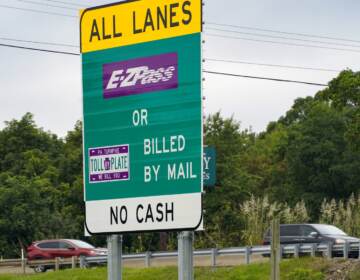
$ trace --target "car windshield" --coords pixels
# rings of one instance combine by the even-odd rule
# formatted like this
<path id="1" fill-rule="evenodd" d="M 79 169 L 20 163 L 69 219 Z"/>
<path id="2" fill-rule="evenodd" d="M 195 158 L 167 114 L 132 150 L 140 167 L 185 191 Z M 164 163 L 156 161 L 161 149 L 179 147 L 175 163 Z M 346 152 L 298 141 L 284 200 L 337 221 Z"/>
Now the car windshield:
<path id="1" fill-rule="evenodd" d="M 79 240 L 68 240 L 71 242 L 77 246 L 77 247 L 82 248 L 92 249 L 95 248 L 95 247 L 83 241 Z"/>
<path id="2" fill-rule="evenodd" d="M 334 226 L 328 225 L 313 225 L 316 229 L 317 230 L 318 230 L 320 234 L 327 235 L 348 235 L 342 231 L 338 228 Z"/>

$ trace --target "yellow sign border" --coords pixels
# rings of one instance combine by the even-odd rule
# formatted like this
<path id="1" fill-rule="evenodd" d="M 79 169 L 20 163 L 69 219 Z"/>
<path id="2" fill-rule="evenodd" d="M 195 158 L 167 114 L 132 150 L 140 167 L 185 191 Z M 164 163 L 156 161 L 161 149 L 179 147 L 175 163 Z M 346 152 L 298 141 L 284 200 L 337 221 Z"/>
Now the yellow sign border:
<path id="1" fill-rule="evenodd" d="M 112 48 L 125 46 L 142 43 L 181 36 L 191 34 L 202 32 L 203 16 L 203 5 L 202 0 L 162 0 L 158 1 L 144 0 L 128 0 L 126 1 L 118 2 L 92 7 L 80 11 L 80 52 L 84 53 Z M 152 32 L 148 32 L 144 31 L 144 34 L 126 34 L 122 39 L 121 44 L 119 44 L 119 39 L 109 38 L 109 40 L 101 40 L 91 43 L 84 39 L 83 41 L 84 29 L 89 33 L 92 28 L 87 23 L 87 27 L 83 27 L 83 23 L 85 16 L 91 12 L 104 9 L 104 12 L 100 14 L 96 14 L 90 18 L 90 22 L 99 17 L 105 18 L 105 13 L 110 14 L 111 12 L 107 9 L 113 7 L 121 8 L 125 5 L 144 3 L 144 7 L 133 11 L 134 14 L 139 11 L 144 13 L 144 11 L 156 7 L 161 4 L 165 4 L 178 3 L 178 7 L 186 2 L 195 3 L 195 4 L 191 9 L 192 13 L 190 18 L 195 17 L 191 23 L 191 26 L 177 26 L 177 29 L 171 29 L 169 28 L 161 30 L 152 30 Z M 112 16 L 114 17 L 117 15 L 112 12 Z M 105 25 L 103 21 L 102 29 Z M 134 22 L 128 22 L 130 23 L 134 24 Z M 199 3 L 199 6 L 195 5 Z M 115 25 L 114 21 L 112 25 Z"/>

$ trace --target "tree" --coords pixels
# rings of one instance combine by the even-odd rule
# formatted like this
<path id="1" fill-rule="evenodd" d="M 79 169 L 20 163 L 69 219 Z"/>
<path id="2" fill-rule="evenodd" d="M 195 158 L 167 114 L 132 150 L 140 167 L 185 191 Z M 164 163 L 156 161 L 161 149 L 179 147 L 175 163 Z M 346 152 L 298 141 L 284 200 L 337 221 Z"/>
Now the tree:
<path id="1" fill-rule="evenodd" d="M 224 119 L 217 113 L 207 118 L 205 126 L 205 141 L 207 145 L 215 147 L 217 152 L 217 182 L 215 188 L 207 188 L 204 198 L 205 220 L 206 233 L 201 234 L 198 240 L 198 246 L 214 246 L 214 243 L 219 246 L 226 246 L 232 244 L 239 244 L 241 241 L 241 234 L 239 230 L 242 226 L 242 220 L 239 212 L 240 202 L 251 195 L 251 191 L 257 183 L 256 178 L 247 173 L 242 164 L 242 157 L 253 141 L 254 135 L 247 131 L 240 131 L 240 124 L 232 118 Z"/>
<path id="2" fill-rule="evenodd" d="M 0 172 L 10 172 L 17 175 L 36 176 L 40 172 L 45 172 L 47 166 L 57 164 L 58 155 L 61 153 L 62 146 L 62 142 L 58 139 L 56 135 L 46 132 L 36 126 L 32 114 L 27 113 L 19 120 L 13 120 L 9 122 L 5 122 L 6 126 L 0 133 Z M 34 172 L 32 175 L 28 173 Z"/>

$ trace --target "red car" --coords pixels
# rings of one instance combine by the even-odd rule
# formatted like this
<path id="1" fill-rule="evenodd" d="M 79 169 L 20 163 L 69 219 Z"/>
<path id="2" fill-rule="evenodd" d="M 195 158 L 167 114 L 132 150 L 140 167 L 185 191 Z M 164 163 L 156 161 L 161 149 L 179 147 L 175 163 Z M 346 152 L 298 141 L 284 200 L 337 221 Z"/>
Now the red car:
<path id="1" fill-rule="evenodd" d="M 64 258 L 70 258 L 73 256 L 81 257 L 79 256 L 92 256 L 107 255 L 107 249 L 99 249 L 81 240 L 61 239 L 56 240 L 50 240 L 36 241 L 31 244 L 27 249 L 27 256 L 28 260 L 42 260 L 53 259 L 57 257 Z M 48 269 L 54 266 L 42 265 L 33 266 L 35 272 L 44 272 Z"/>

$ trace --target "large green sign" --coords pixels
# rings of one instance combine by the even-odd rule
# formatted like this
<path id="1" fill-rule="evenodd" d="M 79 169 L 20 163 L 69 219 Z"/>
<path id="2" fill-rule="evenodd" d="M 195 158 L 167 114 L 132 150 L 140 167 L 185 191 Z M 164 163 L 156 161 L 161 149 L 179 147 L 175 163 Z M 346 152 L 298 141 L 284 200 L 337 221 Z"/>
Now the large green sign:
<path id="1" fill-rule="evenodd" d="M 114 233 L 138 231 L 185 229 L 194 229 L 198 227 L 202 218 L 201 196 L 202 190 L 202 126 L 201 65 L 201 33 L 193 33 L 172 38 L 82 53 L 84 134 L 84 193 L 86 205 L 86 225 L 89 233 Z"/>

